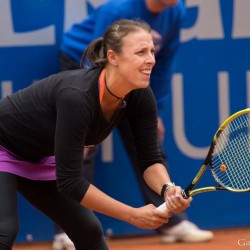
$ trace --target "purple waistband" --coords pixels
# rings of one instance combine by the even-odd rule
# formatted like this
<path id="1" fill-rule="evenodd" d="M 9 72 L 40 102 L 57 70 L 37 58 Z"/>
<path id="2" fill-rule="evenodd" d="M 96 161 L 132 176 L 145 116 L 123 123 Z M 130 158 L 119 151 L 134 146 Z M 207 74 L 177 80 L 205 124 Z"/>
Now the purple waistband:
<path id="1" fill-rule="evenodd" d="M 13 153 L 7 149 L 1 146 L 0 147 L 0 172 L 7 172 L 33 180 L 54 180 L 56 179 L 55 168 L 55 156 L 50 156 L 41 158 L 40 160 L 36 162 L 32 162 L 26 161 L 17 156 Z"/>

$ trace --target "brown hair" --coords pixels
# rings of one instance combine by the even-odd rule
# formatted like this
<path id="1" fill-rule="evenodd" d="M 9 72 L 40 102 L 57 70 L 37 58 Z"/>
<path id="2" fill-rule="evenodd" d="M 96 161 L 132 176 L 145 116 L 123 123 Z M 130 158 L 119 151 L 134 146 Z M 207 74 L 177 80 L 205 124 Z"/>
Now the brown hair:
<path id="1" fill-rule="evenodd" d="M 135 32 L 139 30 L 144 30 L 150 33 L 151 29 L 149 25 L 145 22 L 141 20 L 137 19 L 138 20 L 121 19 L 111 24 L 105 31 L 104 36 L 97 39 L 90 43 L 86 49 L 82 57 L 81 65 L 87 67 L 87 59 L 91 66 L 96 67 L 104 67 L 108 62 L 107 55 L 107 51 L 111 49 L 112 50 L 117 53 L 120 54 L 122 50 L 122 39 L 131 32 Z"/>

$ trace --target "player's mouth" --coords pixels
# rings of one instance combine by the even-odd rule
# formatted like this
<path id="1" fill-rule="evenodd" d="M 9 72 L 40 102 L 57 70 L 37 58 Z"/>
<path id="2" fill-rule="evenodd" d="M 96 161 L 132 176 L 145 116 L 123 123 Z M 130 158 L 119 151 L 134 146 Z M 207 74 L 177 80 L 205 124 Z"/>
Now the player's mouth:
<path id="1" fill-rule="evenodd" d="M 142 74 L 148 78 L 149 78 L 151 73 L 151 69 L 144 69 L 140 71 Z"/>

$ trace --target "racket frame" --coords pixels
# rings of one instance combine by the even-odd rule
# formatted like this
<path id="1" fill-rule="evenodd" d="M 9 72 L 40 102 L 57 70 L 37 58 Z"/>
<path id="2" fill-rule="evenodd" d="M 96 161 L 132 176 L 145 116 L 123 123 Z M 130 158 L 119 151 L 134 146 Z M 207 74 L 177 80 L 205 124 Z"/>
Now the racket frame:
<path id="1" fill-rule="evenodd" d="M 235 113 L 225 120 L 221 125 L 217 131 L 214 136 L 207 155 L 205 159 L 203 164 L 191 183 L 182 191 L 182 195 L 184 198 L 188 198 L 191 196 L 201 193 L 215 191 L 221 191 L 242 192 L 249 192 L 250 188 L 245 190 L 239 189 L 241 190 L 233 189 L 231 188 L 223 185 L 217 177 L 213 170 L 212 163 L 212 155 L 214 148 L 221 133 L 230 122 L 240 115 L 247 113 L 250 115 L 250 108 L 246 108 L 248 109 L 241 110 Z M 199 181 L 205 172 L 209 165 L 212 173 L 212 175 L 215 180 L 219 185 L 217 186 L 210 186 L 199 188 L 193 190 L 193 189 Z M 160 206 L 156 208 L 161 211 L 166 211 L 167 209 L 167 204 L 165 201 L 164 203 L 160 205 Z"/>
<path id="2" fill-rule="evenodd" d="M 214 148 L 221 133 L 227 126 L 227 125 L 237 117 L 244 114 L 249 113 L 250 116 L 250 108 L 246 108 L 248 109 L 241 110 L 235 113 L 226 119 L 221 125 L 216 132 L 214 136 L 207 155 L 203 164 L 191 183 L 182 191 L 182 197 L 187 198 L 194 195 L 205 192 L 216 191 L 223 191 L 227 190 L 233 192 L 249 192 L 250 188 L 245 190 L 239 189 L 235 189 L 228 187 L 224 185 L 220 181 L 215 174 L 213 170 L 212 161 L 212 155 Z M 200 188 L 193 190 L 192 190 L 196 185 L 199 181 L 205 172 L 208 167 L 209 166 L 212 173 L 212 175 L 215 180 L 219 185 L 217 186 L 211 186 Z"/>

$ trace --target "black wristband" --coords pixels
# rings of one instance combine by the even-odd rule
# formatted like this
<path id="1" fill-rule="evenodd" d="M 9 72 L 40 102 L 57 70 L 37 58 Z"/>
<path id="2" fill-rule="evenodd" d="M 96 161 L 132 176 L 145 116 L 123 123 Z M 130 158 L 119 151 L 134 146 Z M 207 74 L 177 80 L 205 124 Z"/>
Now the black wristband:
<path id="1" fill-rule="evenodd" d="M 165 195 L 168 189 L 171 187 L 175 186 L 175 184 L 173 183 L 168 183 L 166 184 L 165 184 L 162 186 L 161 193 L 160 195 L 163 200 L 165 200 Z"/>

